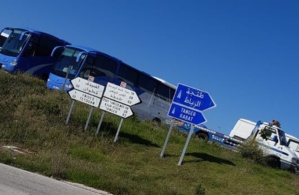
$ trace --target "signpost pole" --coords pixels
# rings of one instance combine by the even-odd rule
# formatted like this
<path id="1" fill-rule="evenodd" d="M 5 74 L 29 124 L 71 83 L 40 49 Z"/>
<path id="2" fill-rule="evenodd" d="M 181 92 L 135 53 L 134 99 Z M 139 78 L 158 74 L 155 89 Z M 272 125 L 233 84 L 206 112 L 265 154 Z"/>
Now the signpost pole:
<path id="1" fill-rule="evenodd" d="M 84 130 L 86 130 L 88 126 L 93 110 L 93 107 L 91 106 L 89 114 L 86 122 Z"/>
<path id="2" fill-rule="evenodd" d="M 70 117 L 72 111 L 74 106 L 75 101 L 73 99 L 68 113 L 68 115 L 66 120 L 66 124 L 68 124 Z"/>
<path id="3" fill-rule="evenodd" d="M 96 135 L 97 135 L 101 126 L 105 113 L 105 111 L 102 111 L 101 117 L 98 125 L 96 131 Z"/>
<path id="4" fill-rule="evenodd" d="M 122 124 L 124 119 L 122 117 L 118 127 L 116 135 L 114 141 L 115 143 L 117 141 L 120 130 Z"/>
<path id="5" fill-rule="evenodd" d="M 191 135 L 192 135 L 194 130 L 194 126 L 192 123 L 191 128 L 188 135 L 184 148 L 179 161 L 178 164 L 179 165 L 181 165 L 185 154 L 187 148 L 190 140 L 191 139 Z"/>
<path id="6" fill-rule="evenodd" d="M 160 158 L 163 158 L 164 157 L 164 153 L 169 139 L 170 135 L 171 134 L 174 123 L 174 120 L 172 120 L 168 133 L 166 138 L 164 142 L 164 143 L 160 156 Z"/>

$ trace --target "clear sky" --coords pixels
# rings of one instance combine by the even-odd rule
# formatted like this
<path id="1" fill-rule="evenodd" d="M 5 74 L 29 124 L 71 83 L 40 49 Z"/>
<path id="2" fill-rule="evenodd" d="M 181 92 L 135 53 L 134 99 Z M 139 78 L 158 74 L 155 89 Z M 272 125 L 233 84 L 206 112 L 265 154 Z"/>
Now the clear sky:
<path id="1" fill-rule="evenodd" d="M 225 134 L 229 133 L 238 119 L 243 118 L 255 121 L 270 121 L 275 118 L 282 124 L 282 128 L 288 133 L 299 137 L 298 117 L 299 99 L 299 0 L 293 0 L 125 0 L 60 0 L 17 0 L 13 1 L 1 1 L 1 9 L 0 28 L 8 27 L 27 27 L 53 34 L 72 43 L 94 48 L 118 58 L 127 63 L 154 76 L 159 77 L 175 85 L 179 83 L 190 86 L 208 92 L 218 106 L 203 113 L 208 122 L 204 124 L 214 130 Z"/>

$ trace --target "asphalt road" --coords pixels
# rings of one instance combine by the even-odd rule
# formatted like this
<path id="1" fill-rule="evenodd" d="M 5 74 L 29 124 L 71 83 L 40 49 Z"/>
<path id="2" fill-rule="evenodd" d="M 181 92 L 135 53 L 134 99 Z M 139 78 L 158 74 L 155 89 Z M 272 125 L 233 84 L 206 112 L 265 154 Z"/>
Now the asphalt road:
<path id="1" fill-rule="evenodd" d="M 109 195 L 109 193 L 91 188 L 78 184 L 62 181 L 40 175 L 40 174 L 33 173 L 20 169 L 6 165 L 0 163 L 0 195 L 100 195 Z"/>

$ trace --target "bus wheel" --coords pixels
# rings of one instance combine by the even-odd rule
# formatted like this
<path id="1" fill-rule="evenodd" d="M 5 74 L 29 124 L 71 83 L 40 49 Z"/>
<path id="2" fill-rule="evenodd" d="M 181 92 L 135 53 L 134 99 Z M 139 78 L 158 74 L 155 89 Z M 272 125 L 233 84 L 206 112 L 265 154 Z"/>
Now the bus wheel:
<path id="1" fill-rule="evenodd" d="M 207 142 L 209 138 L 207 134 L 202 132 L 200 132 L 195 135 L 197 136 L 199 140 L 206 142 Z"/>
<path id="2" fill-rule="evenodd" d="M 43 74 L 39 76 L 40 79 L 44 81 L 47 81 L 49 76 L 49 74 Z"/>
<path id="3" fill-rule="evenodd" d="M 152 121 L 153 124 L 157 126 L 160 126 L 161 124 L 161 119 L 157 118 L 154 118 Z"/>
<path id="4" fill-rule="evenodd" d="M 272 156 L 268 156 L 266 159 L 266 162 L 268 166 L 275 168 L 280 168 L 280 159 L 277 157 Z"/>

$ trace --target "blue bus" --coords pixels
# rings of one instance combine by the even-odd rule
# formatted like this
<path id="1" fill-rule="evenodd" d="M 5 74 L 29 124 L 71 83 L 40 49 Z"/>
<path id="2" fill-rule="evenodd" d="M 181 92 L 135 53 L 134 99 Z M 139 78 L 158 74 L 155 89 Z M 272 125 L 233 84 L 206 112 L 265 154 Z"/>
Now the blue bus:
<path id="1" fill-rule="evenodd" d="M 7 27 L 1 30 L 0 49 L 0 67 L 4 70 L 12 73 L 21 72 L 40 77 L 46 80 L 53 65 L 56 59 L 50 55 L 55 46 L 71 44 L 61 39 L 47 33 L 30 29 L 24 28 L 13 28 Z"/>
<path id="2" fill-rule="evenodd" d="M 167 116 L 169 107 L 172 101 L 176 87 L 171 84 L 164 81 L 164 80 L 154 77 L 127 64 L 113 57 L 99 51 L 87 47 L 71 45 L 57 47 L 53 50 L 52 55 L 58 56 L 58 59 L 50 73 L 47 83 L 47 87 L 50 89 L 61 89 L 67 91 L 72 89 L 71 80 L 77 77 L 87 79 L 105 86 L 109 82 L 120 85 L 125 83 L 125 87 L 135 91 L 140 98 L 142 103 L 132 106 L 132 109 L 140 120 L 147 120 L 159 123 L 164 123 L 169 124 L 171 119 Z"/>

